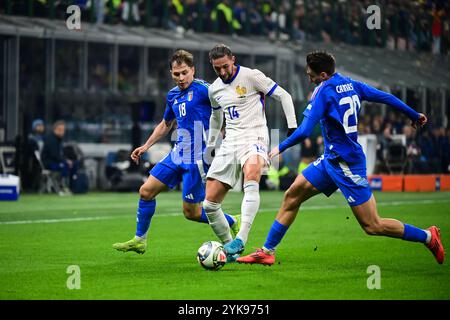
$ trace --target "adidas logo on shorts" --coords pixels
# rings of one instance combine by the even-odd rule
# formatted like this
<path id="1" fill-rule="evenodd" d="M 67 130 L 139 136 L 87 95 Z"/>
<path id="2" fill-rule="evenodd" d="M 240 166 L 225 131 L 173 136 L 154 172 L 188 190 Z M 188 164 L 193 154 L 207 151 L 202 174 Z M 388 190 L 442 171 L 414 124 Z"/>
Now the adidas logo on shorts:
<path id="1" fill-rule="evenodd" d="M 184 197 L 187 199 L 194 200 L 194 198 L 192 194 L 189 194 Z"/>

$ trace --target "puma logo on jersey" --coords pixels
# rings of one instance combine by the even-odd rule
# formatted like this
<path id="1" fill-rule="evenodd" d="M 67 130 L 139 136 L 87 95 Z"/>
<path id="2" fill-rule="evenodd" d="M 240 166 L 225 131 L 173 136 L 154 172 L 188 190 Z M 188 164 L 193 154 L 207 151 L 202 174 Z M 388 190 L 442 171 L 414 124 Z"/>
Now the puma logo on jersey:
<path id="1" fill-rule="evenodd" d="M 236 91 L 239 96 L 239 98 L 243 98 L 247 92 L 246 88 L 244 87 L 240 87 L 239 84 L 236 88 Z"/>

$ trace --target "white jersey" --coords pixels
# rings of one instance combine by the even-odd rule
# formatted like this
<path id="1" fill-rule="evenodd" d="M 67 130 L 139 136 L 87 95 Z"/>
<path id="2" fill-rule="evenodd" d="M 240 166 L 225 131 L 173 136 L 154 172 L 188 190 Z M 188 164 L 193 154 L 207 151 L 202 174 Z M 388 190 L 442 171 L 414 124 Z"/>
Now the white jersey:
<path id="1" fill-rule="evenodd" d="M 225 82 L 219 77 L 210 86 L 208 91 L 211 105 L 214 110 L 221 108 L 225 115 L 226 124 L 225 129 L 225 138 L 224 142 L 233 143 L 229 140 L 239 143 L 239 141 L 243 142 L 247 139 L 268 140 L 268 131 L 265 113 L 265 95 L 270 96 L 278 86 L 273 80 L 266 76 L 260 71 L 256 69 L 252 69 L 237 65 L 237 69 L 235 75 L 229 80 Z"/>

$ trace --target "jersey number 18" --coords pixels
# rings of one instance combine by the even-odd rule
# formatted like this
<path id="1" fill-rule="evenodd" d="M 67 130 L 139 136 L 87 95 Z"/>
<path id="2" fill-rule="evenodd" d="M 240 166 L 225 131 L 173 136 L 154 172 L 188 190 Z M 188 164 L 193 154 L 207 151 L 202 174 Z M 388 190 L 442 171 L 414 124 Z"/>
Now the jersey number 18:
<path id="1" fill-rule="evenodd" d="M 180 104 L 179 107 L 179 112 L 180 116 L 186 116 L 186 103 L 184 102 Z"/>

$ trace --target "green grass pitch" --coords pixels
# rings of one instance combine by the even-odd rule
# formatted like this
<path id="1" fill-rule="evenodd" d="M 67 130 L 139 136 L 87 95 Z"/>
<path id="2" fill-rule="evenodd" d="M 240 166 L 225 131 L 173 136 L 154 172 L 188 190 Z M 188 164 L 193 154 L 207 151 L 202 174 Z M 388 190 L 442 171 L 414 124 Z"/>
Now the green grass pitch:
<path id="1" fill-rule="evenodd" d="M 112 249 L 112 243 L 129 240 L 134 234 L 138 193 L 97 193 L 68 197 L 59 197 L 52 195 L 22 195 L 18 202 L 0 202 L 0 299 L 156 299 L 160 300 L 261 299 L 275 300 L 322 299 L 450 299 L 450 264 L 448 260 L 439 266 L 430 252 L 421 244 L 383 237 L 371 237 L 364 234 L 340 193 L 328 199 L 322 195 L 309 200 L 302 208 L 295 222 L 278 248 L 276 265 L 271 266 L 228 264 L 218 272 L 203 270 L 196 261 L 196 251 L 203 242 L 217 239 L 208 225 L 186 220 L 181 213 L 181 193 L 167 192 L 157 197 L 157 211 L 152 221 L 147 252 L 143 255 L 118 252 Z M 375 193 L 381 217 L 395 218 L 422 228 L 435 224 L 440 227 L 444 246 L 450 247 L 450 192 L 430 193 Z M 251 252 L 263 244 L 283 197 L 282 192 L 262 192 L 260 211 L 255 219 L 245 253 Z M 224 211 L 234 214 L 239 211 L 242 193 L 229 193 L 223 204 Z M 68 276 L 67 268 L 72 265 L 80 266 L 80 289 L 67 289 Z M 368 289 L 368 267 L 374 265 L 380 268 L 381 289 Z"/>

